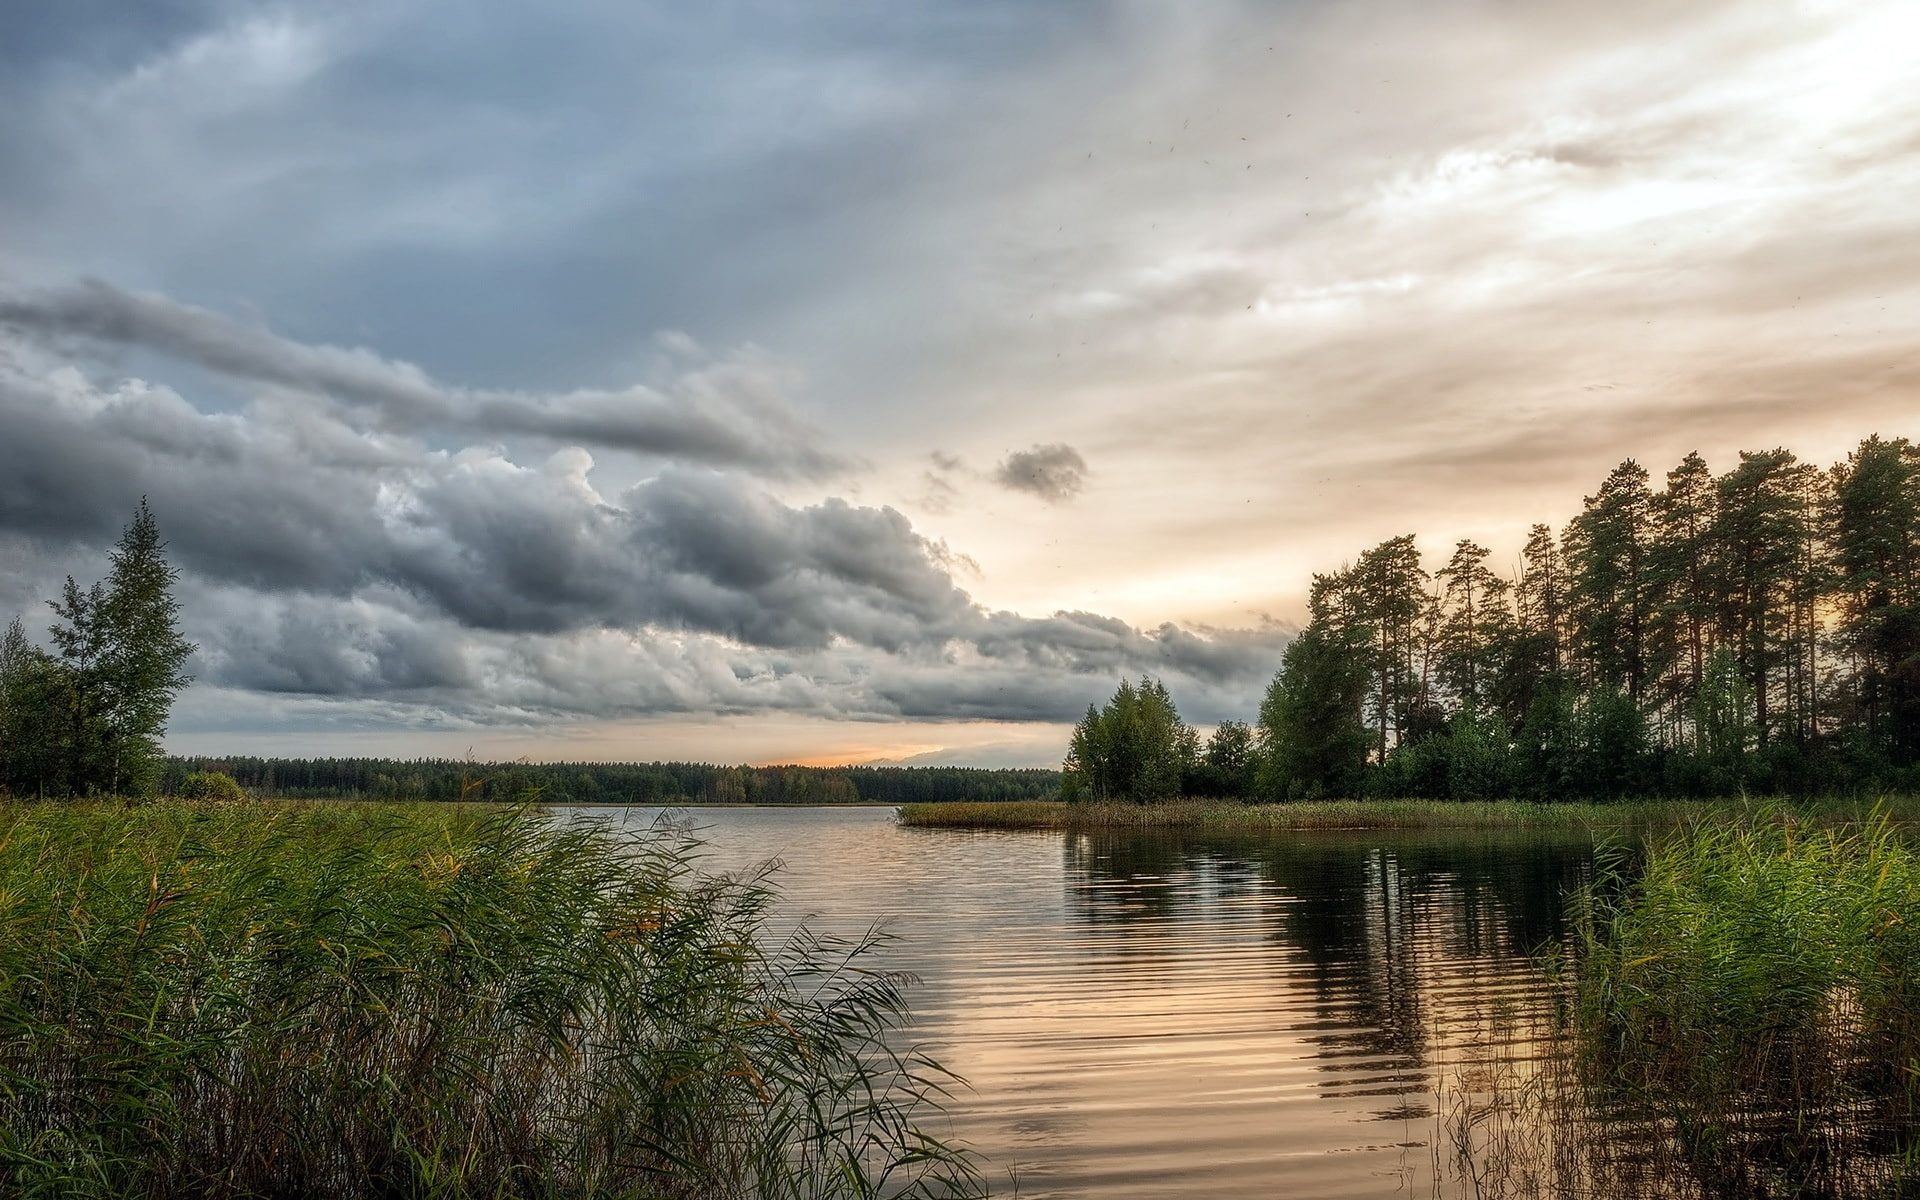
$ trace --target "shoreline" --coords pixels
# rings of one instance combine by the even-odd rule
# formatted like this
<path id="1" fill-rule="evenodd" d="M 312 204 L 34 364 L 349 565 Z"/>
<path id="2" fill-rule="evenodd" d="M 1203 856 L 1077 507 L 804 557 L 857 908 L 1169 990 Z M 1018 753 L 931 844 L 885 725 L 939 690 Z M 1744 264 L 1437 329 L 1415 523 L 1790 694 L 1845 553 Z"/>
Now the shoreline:
<path id="1" fill-rule="evenodd" d="M 1880 810 L 1896 822 L 1920 817 L 1920 799 L 1892 796 L 1855 799 L 1794 800 L 1730 797 L 1719 800 L 1631 800 L 1612 803 L 1499 801 L 1361 800 L 1244 803 L 1231 801 L 1183 800 L 1145 803 L 1037 801 L 919 803 L 898 806 L 897 822 L 901 827 L 929 829 L 1066 831 L 1100 829 L 1148 829 L 1247 832 L 1424 829 L 1604 829 L 1684 824 L 1697 818 L 1768 811 L 1787 811 L 1824 821 L 1858 821 Z"/>

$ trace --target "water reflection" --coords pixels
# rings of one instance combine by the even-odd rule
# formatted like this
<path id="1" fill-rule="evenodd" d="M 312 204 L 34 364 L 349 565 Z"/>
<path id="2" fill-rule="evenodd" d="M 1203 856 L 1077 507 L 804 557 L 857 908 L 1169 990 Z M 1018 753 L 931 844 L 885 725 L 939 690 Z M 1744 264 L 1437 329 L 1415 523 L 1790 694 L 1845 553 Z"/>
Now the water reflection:
<path id="1" fill-rule="evenodd" d="M 1303 1032 L 1304 1057 L 1320 1070 L 1316 1093 L 1324 1100 L 1374 1097 L 1373 1118 L 1402 1121 L 1430 1116 L 1434 1052 L 1482 1029 L 1496 1008 L 1532 1004 L 1543 994 L 1532 956 L 1565 935 L 1566 892 L 1592 879 L 1593 847 L 1585 837 L 1322 833 L 1264 838 L 1125 831 L 1074 834 L 1063 839 L 1063 880 L 1072 914 L 1097 926 L 1131 925 L 1139 936 L 1104 942 L 1126 956 L 1161 952 L 1176 960 L 1198 929 L 1218 932 L 1253 916 L 1272 944 L 1273 984 L 1289 993 L 1289 1010 Z"/>
<path id="2" fill-rule="evenodd" d="M 1593 849 L 1582 837 L 1318 833 L 1259 838 L 1125 832 L 1067 835 L 898 830 L 883 810 L 698 810 L 718 868 L 781 857 L 789 905 L 843 929 L 884 918 L 898 936 L 894 964 L 919 974 L 914 1033 L 971 1084 L 952 1113 L 957 1132 L 999 1163 L 1018 1166 L 1021 1196 L 1175 1197 L 1432 1195 L 1434 1088 L 1445 1068 L 1494 1015 L 1544 1003 L 1545 983 L 1529 954 L 1562 933 L 1564 892 L 1591 875 Z"/>

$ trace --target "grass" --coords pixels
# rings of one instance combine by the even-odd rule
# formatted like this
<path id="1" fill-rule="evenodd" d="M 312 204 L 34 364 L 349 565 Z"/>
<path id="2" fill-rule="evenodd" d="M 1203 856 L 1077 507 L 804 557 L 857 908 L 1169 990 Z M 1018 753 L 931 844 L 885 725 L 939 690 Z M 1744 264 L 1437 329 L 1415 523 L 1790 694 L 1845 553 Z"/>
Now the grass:
<path id="1" fill-rule="evenodd" d="M 1558 1002 L 1531 1015 L 1496 1014 L 1486 1029 L 1449 1048 L 1436 1099 L 1435 1192 L 1491 1198 L 1890 1197 L 1913 1195 L 1920 1184 L 1920 851 L 1911 832 L 1881 813 L 1840 825 L 1788 809 L 1759 809 L 1686 822 L 1607 862 L 1593 886 L 1572 898 L 1576 938 L 1546 958 Z"/>
<path id="2" fill-rule="evenodd" d="M 896 820 L 900 825 L 910 827 L 1025 830 L 1065 828 L 1068 805 L 1055 801 L 1007 801 L 1003 802 L 933 802 L 898 805 Z"/>
<path id="3" fill-rule="evenodd" d="M 703 875 L 692 844 L 663 829 L 643 840 L 521 809 L 387 805 L 0 805 L 0 1191 L 13 1195 L 200 1197 L 829 1197 L 973 1195 L 981 1190 L 969 1159 L 923 1131 L 948 1077 L 928 1059 L 890 1047 L 905 1010 L 903 977 L 868 967 L 874 939 L 768 938 L 764 921 L 774 896 L 765 878 Z"/>
<path id="4" fill-rule="evenodd" d="M 1783 811 L 1697 823 L 1653 841 L 1635 880 L 1613 895 L 1596 888 L 1581 908 L 1576 1024 L 1586 1074 L 1609 1088 L 1617 1103 L 1662 1120 L 1695 1170 L 1746 1192 L 1875 1196 L 1886 1186 L 1920 1183 L 1920 851 L 1907 833 L 1884 816 L 1842 828 Z"/>

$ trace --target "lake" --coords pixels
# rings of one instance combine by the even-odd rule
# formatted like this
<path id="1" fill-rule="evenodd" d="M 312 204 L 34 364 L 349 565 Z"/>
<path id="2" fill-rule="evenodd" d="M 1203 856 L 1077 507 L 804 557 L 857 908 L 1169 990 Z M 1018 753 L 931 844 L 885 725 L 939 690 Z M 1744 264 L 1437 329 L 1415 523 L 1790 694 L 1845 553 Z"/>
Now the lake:
<path id="1" fill-rule="evenodd" d="M 888 808 L 715 808 L 680 810 L 703 833 L 712 869 L 738 869 L 777 856 L 788 909 L 828 929 L 853 933 L 878 920 L 897 936 L 885 964 L 915 972 L 913 1037 L 969 1083 L 952 1104 L 953 1131 L 1003 1171 L 1016 1171 L 1020 1197 L 1315 1197 L 1433 1196 L 1436 1157 L 1445 1155 L 1435 1098 L 1495 1019 L 1523 1017 L 1545 1003 L 1546 982 L 1531 953 L 1563 934 L 1564 892 L 1591 877 L 1594 850 L 1584 834 L 1555 832 L 1309 832 L 1254 837 L 1164 833 L 983 832 L 897 828 Z M 575 810 L 644 829 L 660 810 Z"/>

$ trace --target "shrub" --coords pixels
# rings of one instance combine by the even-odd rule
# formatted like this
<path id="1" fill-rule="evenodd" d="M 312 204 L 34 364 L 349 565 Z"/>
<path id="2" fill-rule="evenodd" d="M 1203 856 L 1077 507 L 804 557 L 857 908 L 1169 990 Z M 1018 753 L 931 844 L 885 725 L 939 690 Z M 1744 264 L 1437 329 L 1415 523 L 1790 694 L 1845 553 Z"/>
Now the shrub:
<path id="1" fill-rule="evenodd" d="M 218 771 L 196 771 L 186 775 L 178 786 L 177 793 L 180 798 L 201 801 L 238 801 L 246 798 L 246 793 L 231 775 Z"/>

